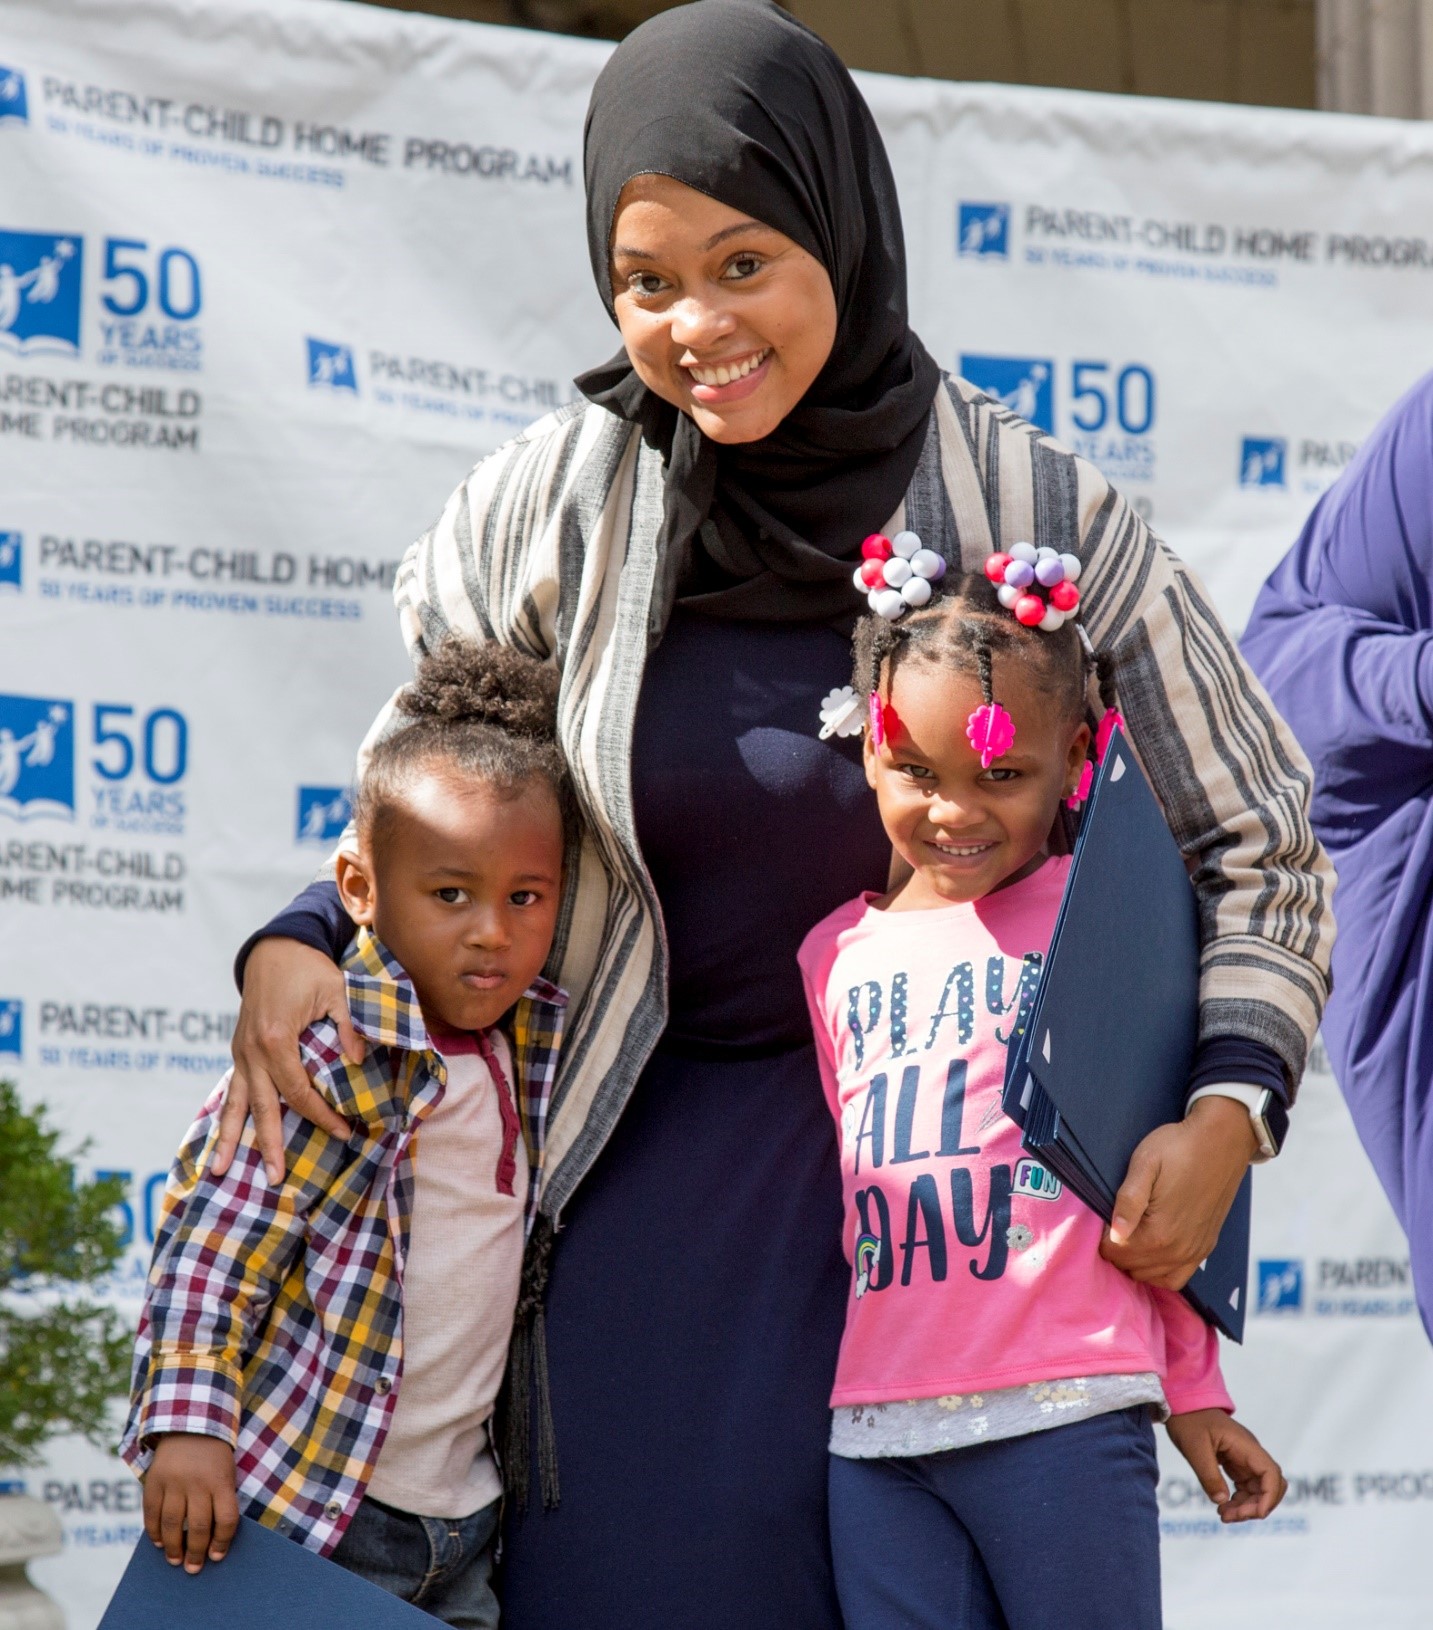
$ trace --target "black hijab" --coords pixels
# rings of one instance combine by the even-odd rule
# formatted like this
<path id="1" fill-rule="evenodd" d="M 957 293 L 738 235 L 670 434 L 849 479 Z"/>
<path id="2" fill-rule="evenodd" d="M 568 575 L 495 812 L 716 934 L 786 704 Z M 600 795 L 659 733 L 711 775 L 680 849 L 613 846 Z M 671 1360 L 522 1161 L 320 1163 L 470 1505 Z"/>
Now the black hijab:
<path id="1" fill-rule="evenodd" d="M 703 435 L 690 418 L 645 388 L 624 352 L 575 381 L 591 401 L 639 425 L 665 461 L 664 515 L 654 633 L 660 633 L 674 599 L 710 614 L 742 619 L 840 621 L 856 610 L 850 577 L 864 536 L 887 522 L 904 496 L 920 455 L 940 372 L 908 325 L 903 237 L 893 176 L 871 114 L 845 67 L 825 42 L 767 0 L 698 0 L 649 19 L 620 44 L 596 81 L 586 121 L 584 154 L 589 251 L 600 294 L 612 313 L 609 246 L 619 194 L 628 180 L 643 173 L 669 176 L 784 233 L 823 263 L 833 283 L 839 322 L 832 354 L 809 391 L 773 433 L 757 442 L 722 447 Z"/>

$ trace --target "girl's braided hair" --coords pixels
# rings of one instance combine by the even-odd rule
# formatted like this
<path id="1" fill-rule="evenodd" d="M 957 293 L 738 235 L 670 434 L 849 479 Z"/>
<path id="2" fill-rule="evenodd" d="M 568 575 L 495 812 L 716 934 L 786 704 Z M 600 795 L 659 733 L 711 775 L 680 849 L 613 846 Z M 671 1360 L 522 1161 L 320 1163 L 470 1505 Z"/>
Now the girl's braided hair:
<path id="1" fill-rule="evenodd" d="M 420 663 L 415 678 L 395 699 L 400 720 L 375 746 L 360 782 L 355 802 L 355 818 L 360 831 L 379 844 L 403 793 L 420 770 L 443 766 L 485 782 L 505 797 L 516 797 L 535 780 L 546 783 L 557 798 L 565 826 L 570 831 L 575 819 L 575 805 L 565 760 L 557 738 L 558 674 L 553 667 L 513 648 L 450 636 Z"/>
<path id="2" fill-rule="evenodd" d="M 996 657 L 1026 662 L 1039 676 L 1042 687 L 1077 719 L 1085 714 L 1088 680 L 1095 678 L 1102 708 L 1110 711 L 1116 704 L 1113 668 L 1107 652 L 1091 655 L 1074 618 L 1050 633 L 1020 624 L 999 602 L 994 585 L 981 573 L 965 573 L 942 582 L 930 602 L 892 622 L 873 612 L 860 618 L 854 633 L 852 686 L 862 696 L 888 686 L 892 669 L 908 653 L 978 676 L 986 704 L 995 701 L 993 671 Z"/>

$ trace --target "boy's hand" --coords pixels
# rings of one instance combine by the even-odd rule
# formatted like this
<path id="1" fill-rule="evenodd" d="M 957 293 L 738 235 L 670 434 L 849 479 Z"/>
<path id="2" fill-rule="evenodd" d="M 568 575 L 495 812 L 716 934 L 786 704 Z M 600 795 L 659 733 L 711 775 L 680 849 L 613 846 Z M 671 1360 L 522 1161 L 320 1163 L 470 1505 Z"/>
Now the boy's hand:
<path id="1" fill-rule="evenodd" d="M 143 1509 L 146 1534 L 174 1566 L 182 1563 L 187 1573 L 198 1574 L 206 1557 L 218 1563 L 226 1554 L 238 1525 L 235 1460 L 231 1447 L 217 1438 L 192 1434 L 176 1434 L 160 1437 L 144 1481 Z"/>
<path id="2" fill-rule="evenodd" d="M 1207 1409 L 1171 1416 L 1166 1424 L 1169 1436 L 1194 1471 L 1206 1493 L 1217 1504 L 1222 1522 L 1233 1523 L 1267 1517 L 1279 1504 L 1288 1488 L 1280 1468 L 1251 1432 L 1220 1409 Z M 1231 1494 L 1223 1473 L 1227 1471 L 1235 1484 Z"/>

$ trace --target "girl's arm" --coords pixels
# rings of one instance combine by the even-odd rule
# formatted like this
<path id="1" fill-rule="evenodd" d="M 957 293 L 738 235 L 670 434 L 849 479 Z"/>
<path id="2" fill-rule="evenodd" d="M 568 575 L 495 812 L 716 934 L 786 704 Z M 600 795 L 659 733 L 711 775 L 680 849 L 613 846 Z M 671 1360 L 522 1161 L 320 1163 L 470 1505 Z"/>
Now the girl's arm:
<path id="1" fill-rule="evenodd" d="M 1164 1332 L 1165 1363 L 1160 1376 L 1171 1412 L 1177 1415 L 1214 1408 L 1232 1414 L 1235 1406 L 1224 1382 L 1220 1368 L 1218 1335 L 1178 1292 L 1152 1286 L 1149 1291 Z"/>
<path id="2" fill-rule="evenodd" d="M 1166 1426 L 1172 1441 L 1194 1471 L 1206 1493 L 1218 1508 L 1221 1522 L 1234 1523 L 1267 1517 L 1282 1499 L 1288 1487 L 1279 1465 L 1248 1429 L 1220 1409 L 1172 1415 Z M 1226 1481 L 1226 1472 L 1234 1487 Z"/>
<path id="3" fill-rule="evenodd" d="M 1226 1524 L 1266 1517 L 1281 1500 L 1287 1486 L 1279 1466 L 1247 1428 L 1231 1418 L 1234 1406 L 1220 1373 L 1218 1336 L 1178 1293 L 1151 1286 L 1151 1294 L 1165 1334 L 1165 1366 L 1161 1376 L 1171 1415 L 1167 1427 L 1171 1439 L 1189 1464 Z"/>

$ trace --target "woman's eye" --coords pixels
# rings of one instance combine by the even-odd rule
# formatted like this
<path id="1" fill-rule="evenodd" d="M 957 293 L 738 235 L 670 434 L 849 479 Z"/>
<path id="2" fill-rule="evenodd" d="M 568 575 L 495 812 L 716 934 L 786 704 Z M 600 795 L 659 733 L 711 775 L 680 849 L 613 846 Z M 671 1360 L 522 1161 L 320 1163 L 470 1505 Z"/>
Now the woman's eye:
<path id="1" fill-rule="evenodd" d="M 741 280 L 752 276 L 761 269 L 765 263 L 760 256 L 753 254 L 738 254 L 728 262 L 726 275 L 735 280 Z"/>
<path id="2" fill-rule="evenodd" d="M 637 271 L 629 275 L 627 283 L 630 290 L 640 296 L 651 298 L 663 291 L 666 282 L 658 275 L 652 272 Z"/>

